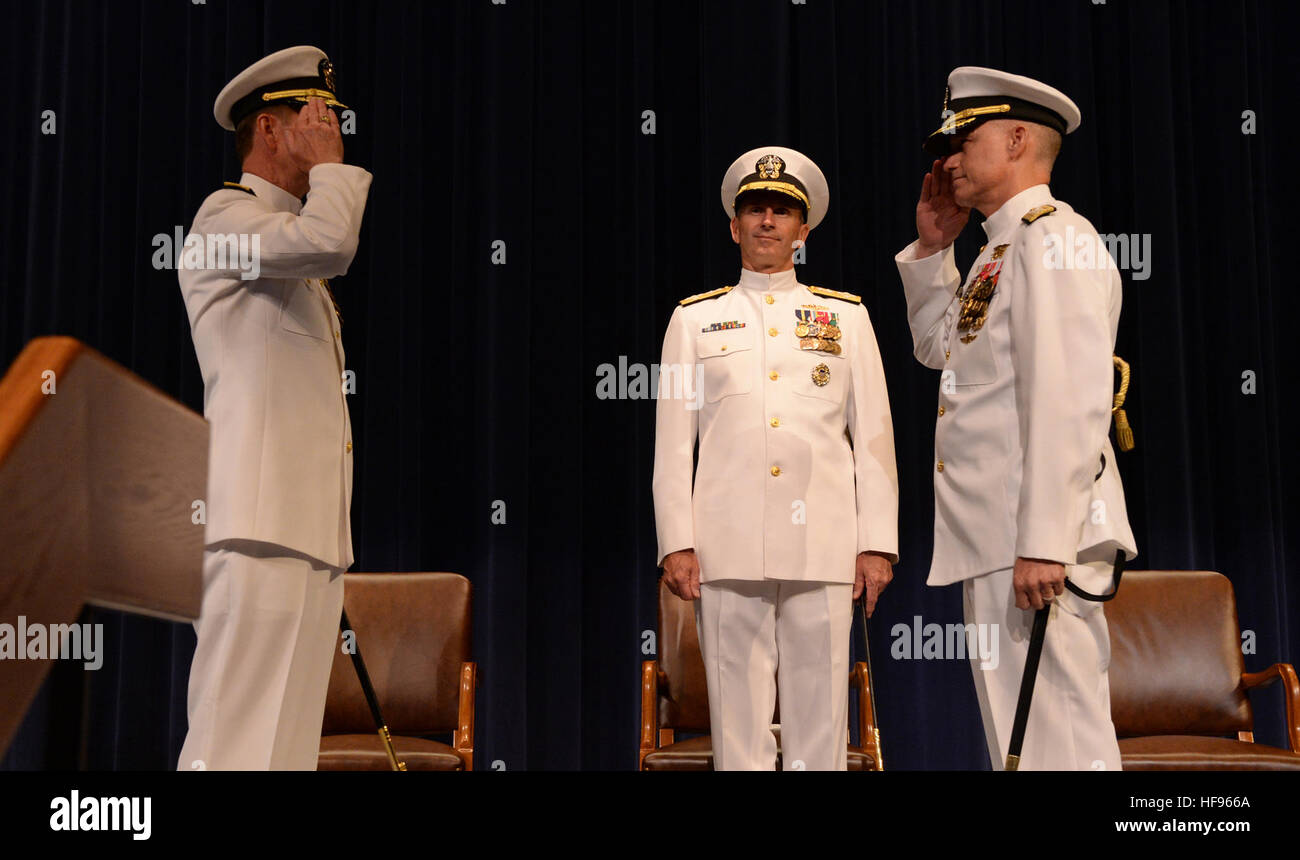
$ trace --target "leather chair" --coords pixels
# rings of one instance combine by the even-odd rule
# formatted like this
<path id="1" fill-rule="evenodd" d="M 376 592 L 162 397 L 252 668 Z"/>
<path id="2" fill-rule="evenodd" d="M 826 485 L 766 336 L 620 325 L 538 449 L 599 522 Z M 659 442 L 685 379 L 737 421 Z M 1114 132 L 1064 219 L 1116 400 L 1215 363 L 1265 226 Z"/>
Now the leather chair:
<path id="1" fill-rule="evenodd" d="M 642 667 L 642 697 L 640 742 L 638 766 L 641 771 L 707 771 L 713 769 L 708 701 L 704 666 L 699 646 L 693 603 L 680 599 L 669 590 L 661 578 L 659 584 L 658 660 L 644 660 Z M 883 769 L 869 686 L 867 663 L 859 662 L 852 667 L 846 682 L 858 692 L 857 718 L 862 746 L 848 745 L 848 771 L 878 771 Z M 677 732 L 703 735 L 676 741 Z M 772 720 L 779 723 L 779 704 Z M 778 769 L 780 764 L 780 736 L 778 731 Z"/>
<path id="2" fill-rule="evenodd" d="M 1109 675 L 1112 714 L 1125 770 L 1206 770 L 1275 769 L 1300 771 L 1300 683 L 1291 664 L 1278 663 L 1261 672 L 1245 673 L 1233 588 L 1228 579 L 1219 573 L 1202 571 L 1132 571 L 1125 574 L 1117 596 L 1104 606 L 1113 650 Z M 1247 692 L 1278 680 L 1282 681 L 1289 751 L 1253 742 L 1253 711 Z"/>
<path id="3" fill-rule="evenodd" d="M 473 768 L 476 665 L 471 659 L 471 587 L 469 581 L 456 573 L 345 573 L 344 605 L 399 758 L 406 763 L 408 770 L 467 771 Z M 326 704 L 318 770 L 391 770 L 390 763 L 366 702 L 350 656 L 335 650 Z M 450 734 L 450 745 L 427 736 Z"/>

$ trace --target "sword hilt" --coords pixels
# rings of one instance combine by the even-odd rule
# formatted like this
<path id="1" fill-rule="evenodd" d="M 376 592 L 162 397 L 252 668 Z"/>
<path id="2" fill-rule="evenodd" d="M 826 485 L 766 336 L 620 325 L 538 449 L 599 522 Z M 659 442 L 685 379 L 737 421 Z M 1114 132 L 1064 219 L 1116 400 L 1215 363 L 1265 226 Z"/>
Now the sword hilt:
<path id="1" fill-rule="evenodd" d="M 873 721 L 872 732 L 875 748 L 877 769 L 883 772 L 883 749 L 880 738 L 880 733 L 878 725 L 879 716 L 876 704 L 876 693 L 869 646 L 868 625 L 868 618 L 865 602 L 865 586 L 864 594 L 858 601 L 859 608 L 862 620 L 863 651 L 864 661 L 867 667 L 867 678 L 868 694 Z M 865 744 L 866 738 L 860 740 Z"/>

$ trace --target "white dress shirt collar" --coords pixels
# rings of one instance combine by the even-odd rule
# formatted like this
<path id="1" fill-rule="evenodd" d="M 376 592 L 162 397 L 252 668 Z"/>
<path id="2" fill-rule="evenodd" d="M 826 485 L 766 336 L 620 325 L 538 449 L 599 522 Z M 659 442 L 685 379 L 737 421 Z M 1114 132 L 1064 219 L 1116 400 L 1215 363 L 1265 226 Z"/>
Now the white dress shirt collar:
<path id="1" fill-rule="evenodd" d="M 759 273 L 743 267 L 737 286 L 742 288 L 766 292 L 793 290 L 797 285 L 797 280 L 794 268 L 779 272 L 768 274 Z"/>
<path id="2" fill-rule="evenodd" d="M 1008 229 L 1032 208 L 1053 200 L 1048 184 L 1038 184 L 1025 189 L 1010 198 L 996 211 L 984 221 L 983 226 L 987 236 L 991 240 Z"/>
<path id="3" fill-rule="evenodd" d="M 255 174 L 244 172 L 241 177 L 240 184 L 252 188 L 258 198 L 267 202 L 277 211 L 287 211 L 297 215 L 301 213 L 302 201 L 289 192 L 269 181 Z"/>

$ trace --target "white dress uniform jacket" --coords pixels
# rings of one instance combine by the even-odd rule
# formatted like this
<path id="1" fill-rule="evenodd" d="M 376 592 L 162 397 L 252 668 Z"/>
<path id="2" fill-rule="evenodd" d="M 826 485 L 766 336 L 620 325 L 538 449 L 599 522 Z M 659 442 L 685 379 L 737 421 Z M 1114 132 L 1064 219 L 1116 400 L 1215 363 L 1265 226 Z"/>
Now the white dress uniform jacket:
<path id="1" fill-rule="evenodd" d="M 768 276 L 743 269 L 738 285 L 713 298 L 684 302 L 674 310 L 665 336 L 659 382 L 653 487 L 660 563 L 669 552 L 695 548 L 703 581 L 773 579 L 852 583 L 857 552 L 872 550 L 897 558 L 897 485 L 891 417 L 882 363 L 868 313 L 859 302 L 816 294 L 797 281 L 794 269 Z M 842 354 L 802 350 L 795 329 L 799 309 L 837 314 Z M 821 364 L 830 375 L 818 386 L 812 375 Z M 698 469 L 693 457 L 698 437 Z"/>
<path id="2" fill-rule="evenodd" d="M 971 270 L 971 281 L 988 264 L 1002 264 L 983 326 L 965 343 L 957 329 L 961 302 L 952 249 L 916 260 L 914 243 L 895 257 L 905 287 L 916 358 L 926 366 L 942 370 L 935 441 L 935 533 L 929 585 L 943 585 L 1012 567 L 1017 557 L 1049 560 L 1069 565 L 1112 559 L 1120 547 L 1129 559 L 1137 554 L 1109 435 L 1113 384 L 1112 357 L 1121 305 L 1121 278 L 1090 222 L 1052 196 L 1047 185 L 1036 185 L 1015 195 L 982 224 L 989 240 Z M 1078 585 L 1091 592 L 1107 590 L 1108 574 Z M 1082 235 L 1097 252 L 1090 260 L 1074 250 Z M 1056 209 L 1035 219 L 1028 213 L 1046 204 Z"/>
<path id="3" fill-rule="evenodd" d="M 212 425 L 205 543 L 235 538 L 272 542 L 345 570 L 353 561 L 349 514 L 352 480 L 352 433 L 341 377 L 345 367 L 339 324 L 322 279 L 344 275 L 353 259 L 372 174 L 356 166 L 322 163 L 312 168 L 306 202 L 254 174 L 244 173 L 240 182 L 254 194 L 232 187 L 214 192 L 201 204 L 190 235 L 257 234 L 260 253 L 258 279 L 242 280 L 238 268 L 181 269 L 179 278 L 205 386 L 204 413 Z"/>

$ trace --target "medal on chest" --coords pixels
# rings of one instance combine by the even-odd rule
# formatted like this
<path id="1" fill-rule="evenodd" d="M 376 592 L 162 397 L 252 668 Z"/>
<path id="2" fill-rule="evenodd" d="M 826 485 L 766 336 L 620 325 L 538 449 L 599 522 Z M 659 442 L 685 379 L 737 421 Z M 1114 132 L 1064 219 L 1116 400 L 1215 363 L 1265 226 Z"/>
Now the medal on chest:
<path id="1" fill-rule="evenodd" d="M 986 321 L 989 305 L 995 292 L 999 275 L 1004 261 L 1003 256 L 1009 245 L 1003 244 L 995 247 L 989 261 L 983 266 L 964 292 L 957 326 L 962 343 L 968 344 L 975 340 L 979 331 Z"/>
<path id="2" fill-rule="evenodd" d="M 841 354 L 842 350 L 839 340 L 842 334 L 838 324 L 838 314 L 816 306 L 806 306 L 794 309 L 796 317 L 795 334 L 799 341 L 801 350 L 826 352 L 835 355 Z"/>

